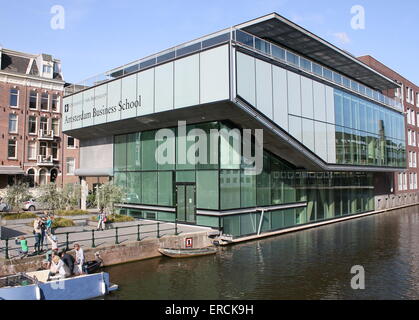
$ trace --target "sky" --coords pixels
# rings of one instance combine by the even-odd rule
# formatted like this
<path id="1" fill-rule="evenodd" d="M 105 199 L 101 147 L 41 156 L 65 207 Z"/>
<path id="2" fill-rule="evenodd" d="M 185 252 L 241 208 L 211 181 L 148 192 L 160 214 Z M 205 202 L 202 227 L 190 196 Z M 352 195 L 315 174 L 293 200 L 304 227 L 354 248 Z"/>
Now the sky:
<path id="1" fill-rule="evenodd" d="M 47 53 L 61 60 L 63 74 L 66 82 L 76 82 L 182 43 L 261 16 L 269 13 L 276 12 L 326 40 L 356 56 L 371 55 L 419 86 L 419 65 L 417 57 L 419 52 L 419 41 L 417 41 L 419 0 L 401 0 L 396 2 L 385 0 L 206 0 L 163 0 L 155 1 L 133 0 L 30 0 L 10 1 L 0 0 L 0 47 L 36 54 Z M 350 11 L 356 5 L 361 5 L 365 13 L 365 24 L 363 29 L 354 29 L 351 21 L 359 16 Z M 51 10 L 57 5 L 64 10 L 64 14 L 59 16 L 57 11 Z"/>

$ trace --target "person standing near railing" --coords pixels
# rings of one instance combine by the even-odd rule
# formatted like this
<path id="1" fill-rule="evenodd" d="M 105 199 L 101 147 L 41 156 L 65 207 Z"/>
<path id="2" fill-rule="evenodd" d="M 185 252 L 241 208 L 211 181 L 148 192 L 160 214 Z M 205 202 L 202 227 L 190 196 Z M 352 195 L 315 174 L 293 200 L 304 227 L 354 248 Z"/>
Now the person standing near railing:
<path id="1" fill-rule="evenodd" d="M 33 233 L 35 237 L 34 252 L 34 254 L 39 254 L 41 251 L 42 230 L 41 225 L 41 220 L 38 216 L 34 221 L 33 228 Z"/>
<path id="2" fill-rule="evenodd" d="M 101 208 L 101 210 L 98 216 L 98 220 L 97 231 L 101 230 L 101 231 L 105 230 L 106 226 L 105 227 L 106 219 L 107 221 L 106 215 L 103 210 L 103 208 Z"/>
<path id="3" fill-rule="evenodd" d="M 85 260 L 84 254 L 83 250 L 77 242 L 75 245 L 74 243 L 75 256 L 75 260 L 74 273 L 77 275 L 82 275 L 84 272 L 83 267 Z"/>

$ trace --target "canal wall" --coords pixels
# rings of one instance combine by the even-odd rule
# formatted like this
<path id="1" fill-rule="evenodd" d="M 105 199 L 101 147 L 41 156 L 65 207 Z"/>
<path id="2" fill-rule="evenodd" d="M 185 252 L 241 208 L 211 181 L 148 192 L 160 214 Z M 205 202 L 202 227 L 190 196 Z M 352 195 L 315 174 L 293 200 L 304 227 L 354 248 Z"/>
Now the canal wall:
<path id="1" fill-rule="evenodd" d="M 108 266 L 147 259 L 162 256 L 158 249 L 161 248 L 185 248 L 186 239 L 192 239 L 193 248 L 201 248 L 211 246 L 212 242 L 209 236 L 211 231 L 201 231 L 199 232 L 187 233 L 178 235 L 166 236 L 159 238 L 144 239 L 140 241 L 128 242 L 116 245 L 105 246 L 98 248 L 84 248 L 85 256 L 87 261 L 95 260 L 95 253 L 98 252 L 103 260 L 104 266 Z M 25 272 L 36 271 L 42 267 L 42 261 L 46 258 L 42 254 L 41 256 L 29 257 L 22 259 L 17 258 L 8 260 L 0 259 L 0 277 L 20 272 Z M 70 254 L 75 254 L 71 250 Z"/>

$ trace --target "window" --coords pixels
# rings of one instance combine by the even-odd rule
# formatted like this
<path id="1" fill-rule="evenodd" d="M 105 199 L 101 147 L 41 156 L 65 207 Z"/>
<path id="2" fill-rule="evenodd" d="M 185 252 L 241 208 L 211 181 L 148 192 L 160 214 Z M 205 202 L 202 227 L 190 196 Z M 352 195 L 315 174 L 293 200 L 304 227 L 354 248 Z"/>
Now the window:
<path id="1" fill-rule="evenodd" d="M 32 109 L 37 109 L 37 101 L 38 95 L 36 91 L 35 90 L 31 90 L 30 92 L 29 103 L 29 108 Z"/>
<path id="2" fill-rule="evenodd" d="M 66 170 L 68 175 L 74 175 L 75 167 L 75 159 L 73 158 L 67 158 L 66 161 Z"/>
<path id="3" fill-rule="evenodd" d="M 51 73 L 52 68 L 50 67 L 52 66 L 47 65 L 43 65 L 43 73 Z"/>
<path id="4" fill-rule="evenodd" d="M 10 106 L 13 107 L 18 107 L 19 97 L 19 90 L 17 89 L 11 89 L 10 92 Z"/>
<path id="5" fill-rule="evenodd" d="M 40 130 L 42 130 L 43 134 L 45 134 L 46 135 L 48 131 L 48 119 L 45 117 L 41 117 L 40 120 Z"/>
<path id="6" fill-rule="evenodd" d="M 29 141 L 28 144 L 28 158 L 29 160 L 33 160 L 36 159 L 36 142 L 34 141 Z"/>
<path id="7" fill-rule="evenodd" d="M 9 133 L 17 133 L 17 128 L 18 116 L 15 114 L 9 114 Z"/>
<path id="8" fill-rule="evenodd" d="M 51 125 L 53 132 L 55 136 L 59 136 L 59 119 L 52 119 L 51 121 Z"/>
<path id="9" fill-rule="evenodd" d="M 39 150 L 39 154 L 43 157 L 46 157 L 47 155 L 47 142 L 40 142 Z"/>
<path id="10" fill-rule="evenodd" d="M 36 134 L 37 122 L 36 117 L 34 116 L 29 116 L 28 125 L 28 133 L 31 134 Z"/>
<path id="11" fill-rule="evenodd" d="M 407 123 L 410 124 L 411 124 L 411 116 L 410 109 L 407 109 Z"/>
<path id="12" fill-rule="evenodd" d="M 41 110 L 48 110 L 48 103 L 49 97 L 48 93 L 42 93 L 41 98 Z"/>
<path id="13" fill-rule="evenodd" d="M 53 159 L 57 160 L 58 158 L 58 143 L 52 143 L 51 147 L 52 155 Z"/>
<path id="14" fill-rule="evenodd" d="M 59 95 L 55 94 L 53 94 L 52 97 L 51 107 L 53 112 L 59 111 Z"/>
<path id="15" fill-rule="evenodd" d="M 403 190 L 403 175 L 402 173 L 398 173 L 398 189 L 399 191 Z"/>
<path id="16" fill-rule="evenodd" d="M 8 142 L 8 158 L 12 158 L 13 159 L 17 158 L 17 141 L 12 139 L 11 138 Z"/>
<path id="17" fill-rule="evenodd" d="M 29 187 L 33 188 L 35 185 L 35 173 L 34 169 L 29 169 L 27 173 L 27 174 L 29 181 Z"/>
<path id="18" fill-rule="evenodd" d="M 75 148 L 75 139 L 72 137 L 68 136 L 67 139 L 67 147 L 70 148 Z"/>
<path id="19" fill-rule="evenodd" d="M 47 182 L 46 173 L 47 173 L 45 169 L 41 169 L 39 172 L 39 184 L 41 185 L 45 185 Z"/>

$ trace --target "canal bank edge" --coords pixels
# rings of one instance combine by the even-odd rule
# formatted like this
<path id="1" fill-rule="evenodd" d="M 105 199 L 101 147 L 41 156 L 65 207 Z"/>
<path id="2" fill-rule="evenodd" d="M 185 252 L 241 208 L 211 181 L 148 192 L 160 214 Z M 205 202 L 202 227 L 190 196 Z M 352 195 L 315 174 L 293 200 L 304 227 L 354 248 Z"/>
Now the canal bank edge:
<path id="1" fill-rule="evenodd" d="M 158 257 L 163 255 L 158 251 L 158 248 L 185 248 L 186 239 L 192 239 L 193 248 L 204 248 L 212 245 L 212 241 L 209 237 L 211 231 L 202 231 L 200 232 L 187 233 L 178 235 L 166 236 L 160 238 L 146 239 L 97 248 L 84 248 L 85 257 L 87 261 L 95 260 L 95 253 L 98 252 L 103 260 L 103 265 L 108 266 L 148 259 Z M 30 257 L 23 259 L 16 258 L 10 260 L 0 259 L 0 277 L 21 272 L 26 272 L 35 271 L 42 267 L 42 262 L 45 258 L 45 254 L 34 257 Z"/>

